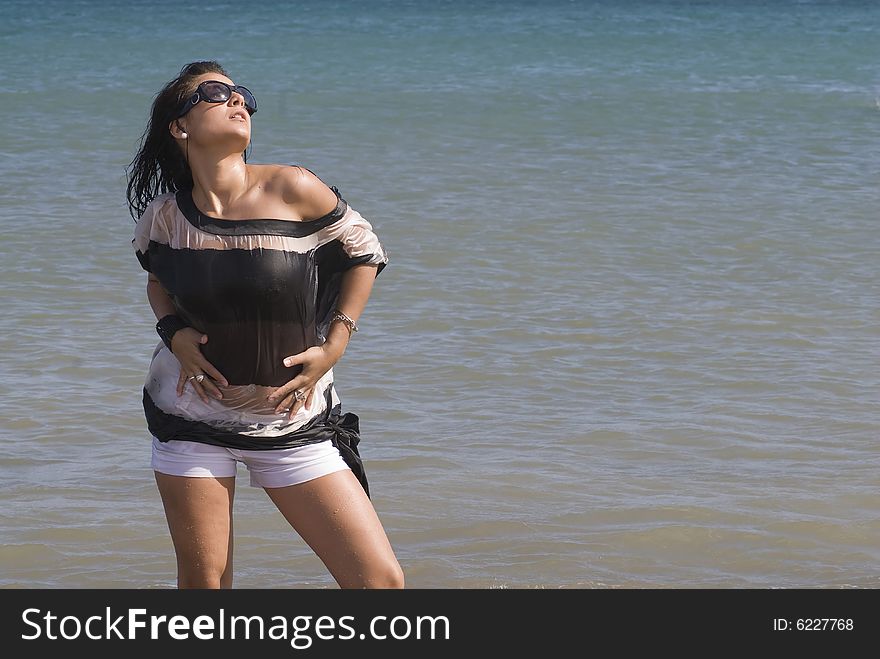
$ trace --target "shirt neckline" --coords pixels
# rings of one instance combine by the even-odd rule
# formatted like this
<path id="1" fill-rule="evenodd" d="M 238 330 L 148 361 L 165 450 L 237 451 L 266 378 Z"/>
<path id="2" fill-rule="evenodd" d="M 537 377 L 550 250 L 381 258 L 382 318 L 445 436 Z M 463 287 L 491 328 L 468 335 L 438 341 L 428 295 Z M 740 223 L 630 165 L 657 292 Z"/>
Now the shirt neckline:
<path id="1" fill-rule="evenodd" d="M 341 219 L 347 210 L 348 204 L 341 196 L 337 189 L 332 188 L 337 197 L 337 204 L 335 209 L 320 218 L 299 221 L 273 218 L 234 219 L 216 218 L 206 215 L 199 210 L 192 197 L 192 189 L 178 190 L 175 196 L 178 207 L 189 223 L 200 230 L 217 235 L 278 235 L 292 237 L 304 237 L 312 234 Z"/>

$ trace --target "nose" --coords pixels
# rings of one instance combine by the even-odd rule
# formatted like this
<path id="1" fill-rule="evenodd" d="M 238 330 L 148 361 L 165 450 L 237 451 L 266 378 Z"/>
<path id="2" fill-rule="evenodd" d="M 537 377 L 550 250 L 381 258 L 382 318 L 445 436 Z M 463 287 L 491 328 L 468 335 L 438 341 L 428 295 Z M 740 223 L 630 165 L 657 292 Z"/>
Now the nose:
<path id="1" fill-rule="evenodd" d="M 233 105 L 238 105 L 245 106 L 245 101 L 243 95 L 236 90 L 233 90 L 230 96 L 229 102 Z"/>

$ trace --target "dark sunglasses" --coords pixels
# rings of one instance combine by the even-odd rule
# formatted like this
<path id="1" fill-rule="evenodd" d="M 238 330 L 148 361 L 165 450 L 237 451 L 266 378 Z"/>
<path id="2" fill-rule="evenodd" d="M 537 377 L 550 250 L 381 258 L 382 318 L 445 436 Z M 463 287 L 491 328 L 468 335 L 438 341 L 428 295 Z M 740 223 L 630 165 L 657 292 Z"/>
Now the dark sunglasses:
<path id="1" fill-rule="evenodd" d="M 196 91 L 183 103 L 176 116 L 181 118 L 201 101 L 212 103 L 225 103 L 231 98 L 233 91 L 242 94 L 246 111 L 252 116 L 257 110 L 256 98 L 248 89 L 242 86 L 232 86 L 220 81 L 204 81 L 198 86 Z"/>

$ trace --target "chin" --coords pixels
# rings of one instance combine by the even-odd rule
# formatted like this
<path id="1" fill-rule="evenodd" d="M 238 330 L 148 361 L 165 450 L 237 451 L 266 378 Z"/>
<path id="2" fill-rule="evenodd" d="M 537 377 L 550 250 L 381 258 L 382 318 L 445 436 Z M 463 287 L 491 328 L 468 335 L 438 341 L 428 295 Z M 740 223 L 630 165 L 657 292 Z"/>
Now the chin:
<path id="1" fill-rule="evenodd" d="M 250 144 L 250 133 L 248 130 L 247 134 L 239 134 L 234 136 L 230 136 L 229 142 L 233 146 L 234 150 L 243 152 Z"/>

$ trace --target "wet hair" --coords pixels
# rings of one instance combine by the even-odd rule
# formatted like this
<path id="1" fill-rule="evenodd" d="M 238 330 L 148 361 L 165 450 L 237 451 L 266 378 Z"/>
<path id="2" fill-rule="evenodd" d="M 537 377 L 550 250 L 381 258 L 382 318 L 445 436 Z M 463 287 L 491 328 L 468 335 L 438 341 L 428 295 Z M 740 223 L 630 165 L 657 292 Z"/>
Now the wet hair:
<path id="1" fill-rule="evenodd" d="M 196 78 L 206 73 L 215 73 L 229 77 L 223 67 L 215 61 L 197 61 L 185 65 L 177 76 L 160 90 L 153 101 L 149 121 L 140 141 L 139 150 L 127 168 L 127 196 L 130 213 L 135 220 L 139 219 L 152 200 L 159 194 L 193 188 L 192 174 L 184 154 L 175 141 L 168 127 L 186 98 L 194 91 Z"/>

